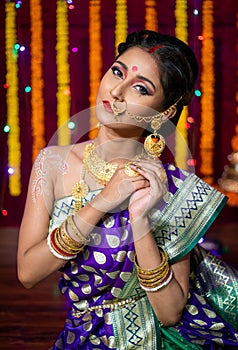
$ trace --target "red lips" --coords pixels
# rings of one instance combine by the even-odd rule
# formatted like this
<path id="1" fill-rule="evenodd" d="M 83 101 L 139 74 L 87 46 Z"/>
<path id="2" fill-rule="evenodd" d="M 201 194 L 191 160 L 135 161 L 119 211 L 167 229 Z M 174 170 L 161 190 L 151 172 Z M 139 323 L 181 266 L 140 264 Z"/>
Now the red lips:
<path id="1" fill-rule="evenodd" d="M 106 100 L 101 101 L 103 102 L 103 105 L 106 110 L 110 113 L 113 113 L 113 110 L 112 110 L 110 101 Z"/>

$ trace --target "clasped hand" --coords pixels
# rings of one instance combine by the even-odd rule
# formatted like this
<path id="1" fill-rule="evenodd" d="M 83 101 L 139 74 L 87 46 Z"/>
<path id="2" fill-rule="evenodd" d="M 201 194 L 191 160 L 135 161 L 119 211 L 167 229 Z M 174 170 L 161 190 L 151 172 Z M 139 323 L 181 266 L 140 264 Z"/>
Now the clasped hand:
<path id="1" fill-rule="evenodd" d="M 148 212 L 156 205 L 161 197 L 166 193 L 167 189 L 166 185 L 167 181 L 166 173 L 165 172 L 160 161 L 146 160 L 139 160 L 141 161 L 136 161 L 131 164 L 131 169 L 137 172 L 138 176 L 129 177 L 125 172 L 125 165 L 121 165 L 116 171 L 111 179 L 99 195 L 100 201 L 96 201 L 98 209 L 100 209 L 105 212 L 111 212 L 125 204 L 127 204 L 129 212 L 131 218 L 135 219 L 147 216 Z"/>

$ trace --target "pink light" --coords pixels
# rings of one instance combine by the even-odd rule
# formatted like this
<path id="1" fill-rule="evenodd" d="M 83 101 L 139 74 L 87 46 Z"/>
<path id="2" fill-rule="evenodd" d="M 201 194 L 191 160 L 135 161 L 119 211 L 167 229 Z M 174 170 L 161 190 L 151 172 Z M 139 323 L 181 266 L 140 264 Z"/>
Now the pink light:
<path id="1" fill-rule="evenodd" d="M 194 123 L 194 118 L 190 116 L 187 118 L 187 120 L 190 124 Z"/>
<path id="2" fill-rule="evenodd" d="M 188 159 L 187 162 L 188 165 L 191 166 L 195 166 L 197 162 L 196 159 Z"/>
<path id="3" fill-rule="evenodd" d="M 75 52 L 73 53 L 78 52 L 78 48 L 77 47 L 73 47 L 72 50 L 72 52 Z"/>
<path id="4" fill-rule="evenodd" d="M 8 213 L 6 209 L 2 209 L 2 211 L 1 211 L 3 216 L 7 216 L 8 214 Z"/>

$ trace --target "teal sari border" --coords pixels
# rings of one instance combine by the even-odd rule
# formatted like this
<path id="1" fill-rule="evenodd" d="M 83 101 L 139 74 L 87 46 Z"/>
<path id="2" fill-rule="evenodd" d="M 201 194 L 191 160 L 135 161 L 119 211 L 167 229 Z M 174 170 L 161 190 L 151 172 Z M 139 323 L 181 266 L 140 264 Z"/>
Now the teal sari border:
<path id="1" fill-rule="evenodd" d="M 186 248 L 188 249 L 184 249 L 184 251 L 177 255 L 176 258 L 170 260 L 172 264 L 173 263 L 174 263 L 185 256 L 187 254 L 195 247 L 200 240 L 206 233 L 207 231 L 215 220 L 225 205 L 227 201 L 227 198 L 225 197 L 217 208 L 214 212 L 210 219 L 204 226 L 201 230 L 199 234 L 194 240 L 191 244 L 191 245 Z"/>
<path id="2" fill-rule="evenodd" d="M 196 245 L 214 221 L 227 201 L 227 197 L 223 194 L 193 174 L 189 174 L 185 180 L 179 182 L 175 180 L 178 188 L 175 194 L 170 194 L 170 198 L 163 210 L 155 209 L 151 216 L 152 228 L 157 244 L 165 249 L 168 253 L 170 262 L 174 263 L 190 252 Z"/>

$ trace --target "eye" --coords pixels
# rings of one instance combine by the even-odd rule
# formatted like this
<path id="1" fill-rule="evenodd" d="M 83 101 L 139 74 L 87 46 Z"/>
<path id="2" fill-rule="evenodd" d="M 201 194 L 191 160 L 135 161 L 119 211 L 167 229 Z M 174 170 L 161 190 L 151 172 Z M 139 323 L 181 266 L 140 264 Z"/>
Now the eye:
<path id="1" fill-rule="evenodd" d="M 133 86 L 141 95 L 152 95 L 152 94 L 149 88 L 141 84 L 137 84 Z"/>
<path id="2" fill-rule="evenodd" d="M 123 79 L 124 75 L 123 77 L 123 73 L 121 69 L 117 66 L 112 66 L 114 67 L 111 67 L 112 72 L 114 76 L 119 77 L 121 79 Z"/>

